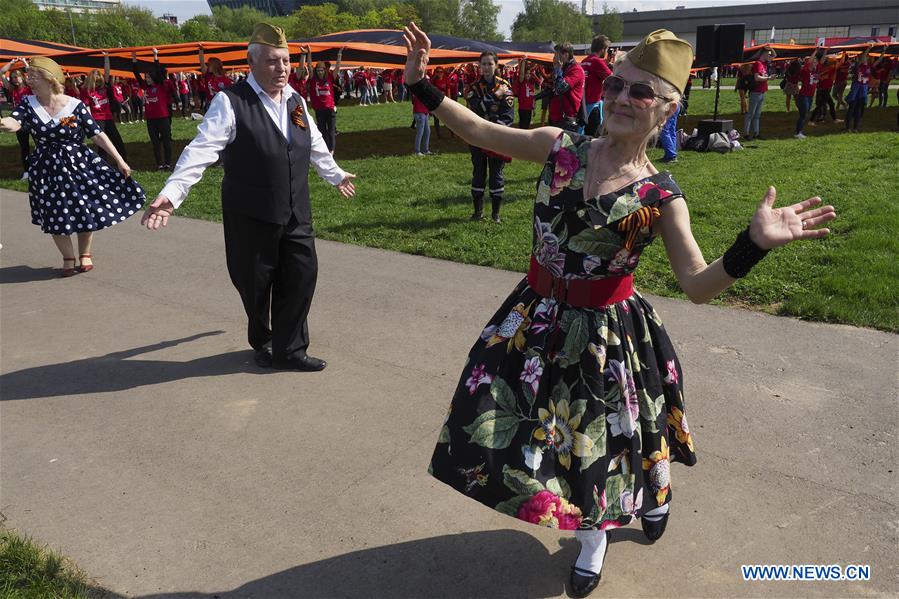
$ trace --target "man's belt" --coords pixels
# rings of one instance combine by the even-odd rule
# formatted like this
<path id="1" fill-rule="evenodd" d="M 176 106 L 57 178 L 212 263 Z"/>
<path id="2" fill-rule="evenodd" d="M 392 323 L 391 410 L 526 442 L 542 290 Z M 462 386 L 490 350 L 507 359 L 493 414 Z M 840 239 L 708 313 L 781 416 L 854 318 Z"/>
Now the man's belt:
<path id="1" fill-rule="evenodd" d="M 611 305 L 629 298 L 633 293 L 633 275 L 614 276 L 591 280 L 581 279 L 566 279 L 553 276 L 551 272 L 537 262 L 536 258 L 532 256 L 527 278 L 529 286 L 542 297 L 551 298 L 574 307 L 589 308 L 596 308 Z"/>

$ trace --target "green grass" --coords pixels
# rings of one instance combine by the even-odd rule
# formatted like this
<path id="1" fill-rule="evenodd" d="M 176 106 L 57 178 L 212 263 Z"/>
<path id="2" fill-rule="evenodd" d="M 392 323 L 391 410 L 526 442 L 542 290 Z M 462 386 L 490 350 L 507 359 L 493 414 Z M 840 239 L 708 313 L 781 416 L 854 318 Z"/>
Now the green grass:
<path id="1" fill-rule="evenodd" d="M 40 546 L 30 538 L 4 528 L 0 528 L 0 597 L 7 599 L 42 599 L 49 598 L 82 599 L 94 599 L 110 596 L 108 592 L 91 584 L 80 570 L 69 561 L 46 547 Z"/>
<path id="2" fill-rule="evenodd" d="M 778 186 L 780 206 L 817 194 L 836 207 L 839 217 L 832 225 L 833 234 L 825 241 L 798 243 L 772 252 L 751 274 L 724 293 L 718 301 L 784 315 L 899 331 L 899 244 L 895 235 L 899 228 L 899 135 L 895 132 L 896 106 L 866 110 L 861 134 L 843 134 L 840 126 L 828 123 L 808 130 L 808 140 L 792 139 L 795 112 L 784 113 L 782 92 L 772 89 L 761 121 L 764 141 L 750 142 L 744 151 L 725 155 L 684 152 L 669 169 L 687 195 L 695 236 L 708 262 L 719 257 L 749 220 L 768 183 Z M 432 150 L 440 154 L 419 159 L 412 155 L 411 106 L 407 104 L 339 108 L 337 158 L 342 167 L 357 174 L 358 197 L 346 201 L 313 173 L 310 177 L 317 234 L 322 238 L 519 271 L 527 268 L 531 231 L 531 208 L 540 165 L 516 161 L 506 167 L 506 200 L 502 225 L 468 222 L 470 165 L 467 147 L 443 128 L 443 139 L 437 139 L 432 127 Z M 120 126 L 137 178 L 152 198 L 162 188 L 166 174 L 152 171 L 153 162 L 144 124 Z M 636 279 L 641 290 L 666 296 L 683 297 L 671 272 L 660 241 L 644 253 Z M 209 169 L 177 214 L 220 221 L 221 168 Z M 14 135 L 0 135 L 0 186 L 27 191 L 27 185 L 13 179 L 19 169 Z M 696 89 L 691 97 L 690 114 L 682 125 L 689 130 L 711 108 L 714 92 Z M 197 122 L 174 119 L 175 154 L 192 138 Z M 722 91 L 722 114 L 741 128 L 737 94 Z M 650 157 L 658 160 L 662 152 L 652 149 Z"/>

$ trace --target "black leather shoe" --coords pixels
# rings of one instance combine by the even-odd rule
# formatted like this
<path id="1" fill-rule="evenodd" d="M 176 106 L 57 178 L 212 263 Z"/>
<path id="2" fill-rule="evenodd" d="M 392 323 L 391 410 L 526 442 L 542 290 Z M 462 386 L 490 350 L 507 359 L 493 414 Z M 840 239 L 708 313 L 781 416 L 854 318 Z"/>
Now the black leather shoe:
<path id="1" fill-rule="evenodd" d="M 274 360 L 273 367 L 280 370 L 292 370 L 310 372 L 322 371 L 327 366 L 326 361 L 306 355 L 301 356 L 294 356 L 284 360 Z"/>
<path id="2" fill-rule="evenodd" d="M 256 351 L 254 356 L 254 360 L 257 366 L 261 368 L 268 368 L 272 367 L 273 358 L 271 348 L 265 347 L 261 349 Z"/>
<path id="3" fill-rule="evenodd" d="M 670 511 L 663 515 L 660 519 L 655 520 L 647 520 L 646 517 L 641 517 L 641 527 L 647 539 L 654 543 L 657 540 L 664 534 L 670 513 Z"/>
<path id="4" fill-rule="evenodd" d="M 588 596 L 598 585 L 601 579 L 601 573 L 595 573 L 572 565 L 570 577 L 570 584 L 573 596 L 580 598 Z M 609 538 L 607 538 L 606 545 L 604 553 L 603 566 L 605 565 L 605 556 L 608 550 Z"/>
<path id="5" fill-rule="evenodd" d="M 493 222 L 497 224 L 501 224 L 501 222 L 502 222 L 500 217 L 498 214 L 494 214 L 491 218 L 492 218 Z"/>
<path id="6" fill-rule="evenodd" d="M 470 221 L 479 221 L 483 219 L 484 218 L 482 214 L 483 213 L 475 212 L 469 218 Z"/>

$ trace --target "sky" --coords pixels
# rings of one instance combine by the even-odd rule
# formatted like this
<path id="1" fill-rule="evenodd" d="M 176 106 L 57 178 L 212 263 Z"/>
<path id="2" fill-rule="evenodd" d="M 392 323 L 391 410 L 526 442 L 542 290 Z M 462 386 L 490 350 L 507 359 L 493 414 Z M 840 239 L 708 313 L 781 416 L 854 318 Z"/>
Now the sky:
<path id="1" fill-rule="evenodd" d="M 640 0 L 636 1 L 606 0 L 605 3 L 621 12 L 629 12 L 635 8 L 639 11 L 673 9 L 678 6 L 684 6 L 688 8 L 706 6 L 716 6 L 763 3 L 765 0 Z M 206 0 L 124 0 L 125 4 L 138 5 L 151 9 L 158 17 L 167 12 L 176 15 L 180 23 L 198 14 L 211 14 Z M 498 29 L 509 39 L 512 23 L 519 12 L 523 11 L 523 2 L 519 0 L 493 0 L 501 9 L 498 19 Z M 603 0 L 587 0 L 588 13 L 602 12 Z M 581 0 L 570 0 L 580 10 Z"/>

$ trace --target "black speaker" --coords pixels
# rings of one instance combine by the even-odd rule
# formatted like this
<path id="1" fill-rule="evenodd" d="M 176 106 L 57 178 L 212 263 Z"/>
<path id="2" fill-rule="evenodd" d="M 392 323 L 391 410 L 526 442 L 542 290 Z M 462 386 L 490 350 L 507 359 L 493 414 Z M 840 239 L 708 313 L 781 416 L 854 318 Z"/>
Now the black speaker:
<path id="1" fill-rule="evenodd" d="M 742 60 L 745 29 L 745 24 L 715 24 L 698 26 L 696 36 L 696 58 L 694 66 L 698 67 L 711 66 L 718 66 Z"/>
<path id="2" fill-rule="evenodd" d="M 696 34 L 695 61 L 693 65 L 698 67 L 710 65 L 716 61 L 717 53 L 716 25 L 704 25 L 697 27 Z"/>

